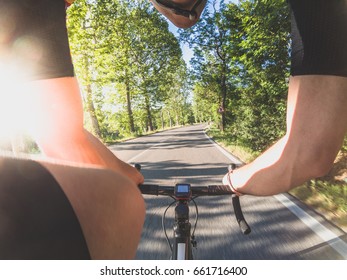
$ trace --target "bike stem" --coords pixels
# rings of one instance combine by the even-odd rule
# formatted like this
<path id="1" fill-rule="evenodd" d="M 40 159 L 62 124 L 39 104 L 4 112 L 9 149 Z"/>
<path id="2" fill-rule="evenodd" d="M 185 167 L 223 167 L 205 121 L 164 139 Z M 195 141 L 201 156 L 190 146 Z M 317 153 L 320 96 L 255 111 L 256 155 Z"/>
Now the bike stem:
<path id="1" fill-rule="evenodd" d="M 191 231 L 191 225 L 189 221 L 189 208 L 187 200 L 179 200 L 176 205 L 175 210 L 174 238 L 173 249 L 173 256 L 172 254 L 173 259 L 192 259 L 190 239 Z"/>

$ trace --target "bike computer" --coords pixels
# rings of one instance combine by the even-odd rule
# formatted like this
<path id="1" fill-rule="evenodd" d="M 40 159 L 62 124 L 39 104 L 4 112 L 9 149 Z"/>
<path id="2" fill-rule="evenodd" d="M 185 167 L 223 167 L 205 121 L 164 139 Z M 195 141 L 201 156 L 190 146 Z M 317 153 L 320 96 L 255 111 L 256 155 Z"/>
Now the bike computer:
<path id="1" fill-rule="evenodd" d="M 175 197 L 179 199 L 185 199 L 190 197 L 191 193 L 191 188 L 190 184 L 176 184 L 175 186 L 174 193 Z"/>

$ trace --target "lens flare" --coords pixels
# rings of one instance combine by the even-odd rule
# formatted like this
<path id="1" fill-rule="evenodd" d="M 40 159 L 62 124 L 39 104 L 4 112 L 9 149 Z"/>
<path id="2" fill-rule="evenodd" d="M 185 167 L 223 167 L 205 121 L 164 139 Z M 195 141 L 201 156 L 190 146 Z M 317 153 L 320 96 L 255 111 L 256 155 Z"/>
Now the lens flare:
<path id="1" fill-rule="evenodd" d="M 29 98 L 30 94 L 30 87 L 28 87 L 26 82 L 21 79 L 24 75 L 23 70 L 21 74 L 18 67 L 13 67 L 12 63 L 7 63 L 3 61 L 0 64 L 0 150 L 4 144 L 7 148 L 16 138 L 18 140 L 18 136 L 27 135 L 28 131 L 32 131 L 35 126 L 30 115 L 28 113 L 31 106 L 31 102 Z M 12 151 L 14 147 L 12 143 Z"/>
<path id="2" fill-rule="evenodd" d="M 0 150 L 5 142 L 5 146 L 19 135 L 26 135 L 35 131 L 35 120 L 32 114 L 36 114 L 32 94 L 33 90 L 28 81 L 33 75 L 39 67 L 44 54 L 44 43 L 36 37 L 26 34 L 20 33 L 21 27 L 16 25 L 17 20 L 20 15 L 20 9 L 9 1 L 9 3 L 0 8 Z"/>

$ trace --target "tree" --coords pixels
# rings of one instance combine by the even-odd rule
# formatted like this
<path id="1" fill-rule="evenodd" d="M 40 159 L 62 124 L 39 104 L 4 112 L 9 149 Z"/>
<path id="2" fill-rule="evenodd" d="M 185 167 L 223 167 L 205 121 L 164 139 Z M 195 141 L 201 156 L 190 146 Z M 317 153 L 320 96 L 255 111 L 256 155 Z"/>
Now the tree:
<path id="1" fill-rule="evenodd" d="M 178 69 L 185 69 L 179 44 L 174 35 L 169 31 L 167 22 L 155 11 L 148 1 L 140 0 L 136 1 L 122 0 L 95 0 L 89 2 L 85 0 L 76 5 L 69 13 L 73 15 L 70 19 L 71 44 L 74 51 L 74 58 L 78 76 L 86 86 L 95 89 L 91 95 L 95 111 L 97 117 L 104 135 L 116 133 L 119 129 L 125 132 L 134 133 L 139 130 L 143 130 L 143 124 L 149 131 L 155 128 L 154 116 L 159 107 L 169 99 L 168 93 L 172 94 L 171 85 L 175 84 L 174 78 Z M 88 22 L 88 29 L 81 28 L 83 22 Z M 82 52 L 86 55 L 84 61 L 80 55 Z M 108 123 L 117 121 L 117 125 Z M 146 113 L 138 113 L 139 109 Z M 85 98 L 85 102 L 91 99 Z M 117 104 L 110 104 L 117 101 Z"/>
<path id="2" fill-rule="evenodd" d="M 194 112 L 199 115 L 198 119 L 206 119 L 209 111 L 213 120 L 218 119 L 218 114 L 211 112 L 211 108 L 215 110 L 220 107 L 222 112 L 222 121 L 221 130 L 226 123 L 229 130 L 239 142 L 255 150 L 262 150 L 284 133 L 285 117 L 285 107 L 287 87 L 287 79 L 289 75 L 289 15 L 286 0 L 275 1 L 259 0 L 243 0 L 238 4 L 221 2 L 219 7 L 213 1 L 212 12 L 206 10 L 200 23 L 195 27 L 189 30 L 181 32 L 181 39 L 189 43 L 194 49 L 194 57 L 192 61 L 195 76 L 194 99 Z M 218 104 L 213 106 L 207 104 Z"/>
<path id="3" fill-rule="evenodd" d="M 167 85 L 171 83 L 171 72 L 175 72 L 181 61 L 182 54 L 177 39 L 169 32 L 167 23 L 155 12 L 150 4 L 146 1 L 119 1 L 118 5 L 113 5 L 114 9 L 113 14 L 119 13 L 114 18 L 106 21 L 108 26 L 107 32 L 102 32 L 104 44 L 103 51 L 101 56 L 105 69 L 110 72 L 117 82 L 125 84 L 127 99 L 127 106 L 130 123 L 133 122 L 131 103 L 134 102 L 146 112 L 146 125 L 148 130 L 154 130 L 152 110 L 157 106 L 157 103 L 162 101 L 167 98 Z M 107 4 L 107 12 L 110 13 L 110 6 L 109 2 L 101 1 L 102 4 Z M 131 123 L 130 127 L 132 131 L 136 128 Z"/>
<path id="4" fill-rule="evenodd" d="M 285 108 L 287 88 L 287 79 L 289 75 L 289 38 L 290 22 L 286 0 L 276 1 L 243 0 L 240 3 L 237 11 L 233 5 L 228 5 L 227 10 L 225 12 L 227 18 L 239 18 L 238 32 L 241 39 L 235 41 L 237 55 L 234 62 L 239 68 L 239 73 L 240 81 L 237 88 L 238 96 L 235 108 L 235 115 L 234 130 L 240 140 L 248 146 L 255 150 L 262 150 L 281 136 L 285 131 Z"/>
<path id="5" fill-rule="evenodd" d="M 214 0 L 212 6 L 212 14 L 207 8 L 205 11 L 200 22 L 191 29 L 183 30 L 179 32 L 181 40 L 188 43 L 190 47 L 194 49 L 194 58 L 192 62 L 196 80 L 201 84 L 209 84 L 209 90 L 213 87 L 215 92 L 218 97 L 218 106 L 220 109 L 221 120 L 220 127 L 223 132 L 226 124 L 226 111 L 228 94 L 231 90 L 232 86 L 228 82 L 228 76 L 230 72 L 230 62 L 232 58 L 230 51 L 229 40 L 231 30 L 226 23 L 225 17 L 222 12 L 225 8 L 224 1 L 218 1 Z M 220 2 L 219 8 L 216 4 Z"/>
<path id="6" fill-rule="evenodd" d="M 68 27 L 70 44 L 74 60 L 75 70 L 80 78 L 80 83 L 84 91 L 84 97 L 85 109 L 89 115 L 91 122 L 91 132 L 100 138 L 101 136 L 100 126 L 98 121 L 93 99 L 93 89 L 92 85 L 94 66 L 95 48 L 90 46 L 95 46 L 95 33 L 93 27 L 92 9 L 93 7 L 91 3 L 87 0 L 78 1 L 69 8 L 67 24 Z"/>

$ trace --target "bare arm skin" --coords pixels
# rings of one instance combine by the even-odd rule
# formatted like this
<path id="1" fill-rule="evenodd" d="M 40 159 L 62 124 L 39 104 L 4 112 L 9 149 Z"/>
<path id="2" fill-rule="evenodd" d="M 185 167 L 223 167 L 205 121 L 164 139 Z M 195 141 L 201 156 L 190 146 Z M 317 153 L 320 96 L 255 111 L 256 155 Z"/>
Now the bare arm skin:
<path id="1" fill-rule="evenodd" d="M 131 180 L 111 170 L 89 166 L 82 167 L 67 165 L 63 163 L 58 164 L 47 162 L 40 163 L 48 169 L 58 182 L 68 198 L 78 218 L 87 243 L 90 254 L 93 259 L 134 259 L 140 238 L 145 215 L 145 206 L 142 196 L 137 187 Z"/>
<path id="2" fill-rule="evenodd" d="M 289 85 L 287 112 L 287 130 L 286 135 L 254 161 L 236 170 L 231 175 L 232 184 L 240 193 L 263 196 L 285 192 L 301 184 L 310 179 L 325 175 L 331 167 L 342 144 L 347 128 L 347 78 L 334 76 L 312 76 L 292 76 Z M 227 183 L 226 176 L 222 182 Z"/>
<path id="3" fill-rule="evenodd" d="M 45 155 L 49 158 L 60 159 L 76 163 L 95 164 L 121 173 L 131 179 L 135 184 L 139 184 L 143 182 L 143 177 L 135 168 L 120 160 L 98 139 L 90 133 L 84 129 L 83 118 L 83 107 L 78 83 L 75 77 L 60 78 L 41 80 L 31 82 L 26 86 L 27 94 L 27 100 L 24 102 L 31 105 L 26 106 L 25 118 L 27 122 L 26 126 L 38 144 Z"/>

